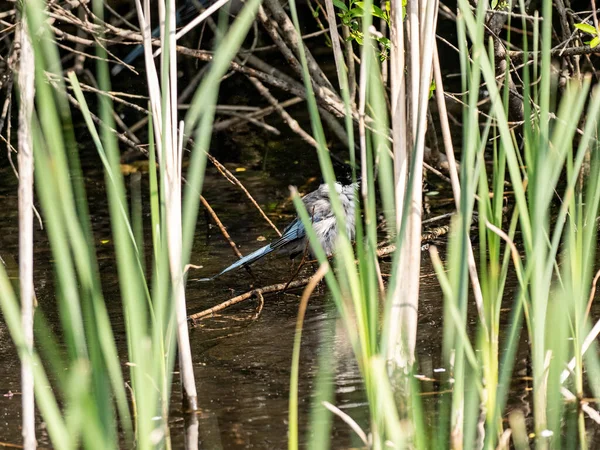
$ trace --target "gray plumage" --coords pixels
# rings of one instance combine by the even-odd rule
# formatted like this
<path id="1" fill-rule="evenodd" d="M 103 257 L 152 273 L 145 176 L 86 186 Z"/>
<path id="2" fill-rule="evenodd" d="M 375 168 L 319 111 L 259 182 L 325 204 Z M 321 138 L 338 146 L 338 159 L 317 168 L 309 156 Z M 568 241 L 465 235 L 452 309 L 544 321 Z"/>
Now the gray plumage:
<path id="1" fill-rule="evenodd" d="M 306 195 L 302 199 L 312 221 L 313 228 L 326 254 L 330 256 L 334 253 L 338 232 L 337 221 L 331 205 L 329 194 L 329 185 L 321 184 L 318 189 Z M 307 244 L 307 237 L 305 229 L 301 219 L 297 218 L 286 227 L 281 237 L 273 242 L 240 259 L 213 277 L 200 280 L 203 281 L 211 280 L 225 273 L 241 267 L 249 266 L 270 253 L 276 251 L 281 254 L 288 255 L 292 258 L 304 252 Z M 339 196 L 345 217 L 346 227 L 346 232 L 350 240 L 355 240 L 355 199 L 358 183 L 343 185 L 337 181 L 335 188 Z"/>

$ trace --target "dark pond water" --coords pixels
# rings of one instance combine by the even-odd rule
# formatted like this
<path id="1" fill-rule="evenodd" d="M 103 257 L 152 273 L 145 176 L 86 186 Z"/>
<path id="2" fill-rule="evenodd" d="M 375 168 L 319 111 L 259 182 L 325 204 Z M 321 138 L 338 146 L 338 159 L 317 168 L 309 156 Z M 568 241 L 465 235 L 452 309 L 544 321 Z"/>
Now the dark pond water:
<path id="1" fill-rule="evenodd" d="M 289 378 L 295 325 L 300 291 L 267 296 L 261 311 L 257 300 L 249 300 L 202 321 L 190 334 L 199 399 L 199 447 L 205 449 L 281 449 L 287 447 Z M 309 433 L 309 411 L 315 395 L 315 377 L 319 369 L 319 358 L 325 351 L 337 364 L 334 378 L 335 404 L 364 428 L 368 430 L 368 412 L 363 384 L 345 332 L 325 288 L 320 287 L 310 301 L 303 332 L 299 389 L 301 441 L 305 447 Z M 208 284 L 196 279 L 217 273 L 236 259 L 215 225 L 200 213 L 191 262 L 204 267 L 191 273 L 187 288 L 188 312 L 194 314 L 255 287 L 288 281 L 293 267 L 286 258 L 267 258 L 252 268 L 255 279 L 243 270 L 227 274 Z M 296 162 L 282 161 L 282 146 L 272 146 L 267 168 L 253 167 L 249 162 L 228 164 L 268 214 L 280 229 L 293 218 L 293 208 L 287 197 L 290 178 L 307 193 L 319 184 L 318 169 L 310 153 Z M 84 154 L 84 171 L 104 293 L 120 353 L 124 359 L 127 353 L 126 341 L 103 177 L 94 153 L 86 150 Z M 229 183 L 214 168 L 208 167 L 203 193 L 244 255 L 276 236 L 239 189 Z M 429 395 L 440 388 L 439 381 L 445 376 L 440 365 L 442 334 L 442 296 L 428 256 L 424 251 L 422 259 L 422 279 L 419 312 L 418 347 L 419 372 L 427 379 L 421 383 L 425 403 L 438 401 L 439 397 Z M 20 370 L 19 361 L 4 323 L 0 320 L 0 444 L 20 444 Z M 17 182 L 6 158 L 0 159 L 0 255 L 17 283 L 16 263 L 18 252 Z M 38 301 L 51 326 L 60 327 L 55 305 L 51 254 L 44 232 L 35 226 L 35 284 Z M 523 338 L 515 368 L 509 408 L 518 407 L 530 414 L 527 377 L 530 373 L 527 345 Z M 185 426 L 180 410 L 179 377 L 175 374 L 171 410 L 171 435 L 174 448 L 184 448 Z M 335 416 L 331 437 L 332 449 L 361 448 L 361 443 L 345 423 Z M 509 281 L 503 322 L 508 323 L 515 283 Z M 41 416 L 38 420 L 38 438 L 41 446 L 50 446 Z M 216 150 L 226 155 L 226 144 Z M 289 145 L 302 145 L 290 138 Z M 383 271 L 387 272 L 389 263 L 384 262 Z M 147 187 L 146 174 L 142 186 Z"/>
<path id="2" fill-rule="evenodd" d="M 282 449 L 287 447 L 289 378 L 296 317 L 300 291 L 291 291 L 283 294 L 266 296 L 263 308 L 258 312 L 258 302 L 251 300 L 229 309 L 191 329 L 190 334 L 199 399 L 199 447 L 205 449 Z M 270 217 L 282 229 L 294 215 L 288 199 L 288 184 L 296 184 L 306 193 L 319 184 L 317 156 L 312 148 L 288 134 L 286 125 L 274 123 L 284 134 L 280 137 L 266 136 L 251 126 L 244 126 L 234 133 L 222 132 L 214 135 L 212 152 L 233 171 L 237 168 L 246 169 L 236 173 Z M 320 288 L 310 300 L 303 332 L 299 391 L 301 442 L 306 446 L 310 405 L 314 399 L 314 386 L 321 353 L 331 354 L 336 366 L 334 380 L 335 404 L 368 430 L 368 413 L 362 381 L 343 327 L 324 288 Z M 219 272 L 236 258 L 213 224 L 200 213 L 191 262 L 205 267 L 191 273 L 186 293 L 189 313 L 201 311 L 248 290 L 252 286 L 262 286 L 285 281 L 290 277 L 290 262 L 285 259 L 268 258 L 253 268 L 254 280 L 243 269 L 206 284 L 194 280 Z M 98 171 L 99 162 L 90 144 L 82 149 L 88 195 L 104 293 L 120 355 L 127 354 L 118 282 L 111 243 L 111 235 L 102 173 Z M 209 166 L 203 193 L 223 222 L 244 255 L 276 236 L 240 191 Z M 423 253 L 419 315 L 418 342 L 419 372 L 430 380 L 422 383 L 422 390 L 428 394 L 438 388 L 440 357 L 442 337 L 442 296 L 428 256 Z M 0 320 L 0 447 L 21 444 L 20 363 L 4 323 Z M 14 277 L 18 250 L 17 181 L 6 157 L 6 148 L 0 144 L 0 255 Z M 44 232 L 35 227 L 35 287 L 39 304 L 52 326 L 59 327 L 60 323 L 55 306 L 51 254 Z M 509 403 L 528 410 L 528 393 L 519 379 L 529 374 L 527 346 L 523 339 L 515 371 L 515 380 Z M 227 79 L 224 84 L 228 104 L 256 104 L 257 95 L 247 80 Z M 175 375 L 171 411 L 171 438 L 175 449 L 184 447 L 185 422 L 179 411 L 179 377 Z M 361 443 L 345 423 L 334 417 L 331 445 L 334 449 L 361 448 Z M 119 79 L 118 90 L 146 95 L 145 83 L 130 76 Z M 335 76 L 329 49 L 314 52 L 332 80 Z M 502 321 L 507 322 L 515 285 L 515 280 L 508 282 L 506 308 Z M 42 448 L 51 446 L 40 416 L 37 435 Z M 454 53 L 441 52 L 442 64 L 458 71 Z M 293 117 L 306 117 L 306 105 L 301 103 L 289 109 Z M 454 40 L 454 23 L 447 24 L 444 33 Z M 450 197 L 449 185 L 439 187 L 443 197 Z M 285 61 L 278 55 L 271 63 L 285 67 Z M 461 130 L 457 125 L 453 129 L 459 146 Z M 119 114 L 132 113 L 116 104 Z M 456 90 L 460 90 L 459 78 L 453 78 Z M 335 148 L 335 138 L 328 136 L 330 146 Z M 199 69 L 194 62 L 191 71 Z"/>
<path id="3" fill-rule="evenodd" d="M 287 447 L 287 421 L 290 367 L 295 325 L 300 291 L 291 291 L 284 294 L 266 296 L 263 310 L 257 313 L 258 302 L 252 300 L 222 312 L 219 316 L 205 320 L 190 333 L 201 410 L 199 432 L 200 447 L 210 449 L 261 448 L 268 449 Z M 368 412 L 361 378 L 345 333 L 325 289 L 321 287 L 311 299 L 306 316 L 301 356 L 300 401 L 301 437 L 306 440 L 310 406 L 314 395 L 314 385 L 320 352 L 331 352 L 337 363 L 335 378 L 335 404 L 368 429 Z M 291 276 L 291 265 L 288 259 L 268 258 L 253 268 L 254 280 L 243 270 L 222 277 L 210 283 L 197 282 L 196 278 L 216 273 L 236 258 L 216 228 L 200 213 L 191 262 L 205 267 L 191 274 L 187 289 L 188 306 L 190 314 L 210 307 L 250 288 L 285 281 Z M 92 153 L 84 162 L 89 201 L 105 297 L 121 355 L 127 354 L 117 276 L 113 258 L 110 229 L 102 175 Z M 264 245 L 262 238 L 271 239 L 275 235 L 240 191 L 225 180 L 213 168 L 208 168 L 204 194 L 244 254 Z M 4 323 L 0 323 L 0 443 L 20 444 L 20 380 L 19 361 Z M 423 257 L 423 281 L 420 312 L 419 353 L 427 376 L 435 378 L 441 334 L 442 298 L 427 258 Z M 278 226 L 282 227 L 292 218 L 292 207 L 287 200 L 287 177 L 283 173 L 248 170 L 237 174 Z M 16 178 L 4 157 L 0 169 L 0 255 L 10 270 L 15 269 L 18 256 L 18 228 Z M 51 254 L 44 232 L 35 226 L 35 283 L 39 305 L 52 325 L 59 326 L 59 319 L 55 308 Z M 184 421 L 179 413 L 179 379 L 175 376 L 171 423 L 174 448 L 182 448 L 184 443 Z M 360 447 L 360 443 L 343 422 L 335 418 L 332 434 L 332 448 Z M 50 446 L 40 417 L 38 439 L 42 446 Z M 309 191 L 319 183 L 317 178 L 305 187 Z M 321 343 L 324 331 L 332 336 L 327 342 Z"/>
<path id="4" fill-rule="evenodd" d="M 295 325 L 300 290 L 267 296 L 261 312 L 257 301 L 250 300 L 203 321 L 190 334 L 199 399 L 199 445 L 205 449 L 281 449 L 287 447 L 289 378 Z M 281 230 L 293 217 L 293 208 L 288 199 L 288 184 L 297 184 L 305 194 L 319 185 L 318 166 L 314 150 L 292 137 L 285 137 L 275 142 L 266 141 L 251 130 L 242 130 L 236 135 L 216 136 L 214 151 L 240 179 Z M 337 362 L 334 379 L 335 405 L 356 420 L 364 429 L 368 429 L 368 413 L 363 384 L 343 327 L 323 286 L 311 298 L 306 316 L 302 344 L 299 394 L 300 402 L 300 436 L 304 446 L 310 432 L 308 423 L 320 355 L 325 351 Z M 288 281 L 292 267 L 288 259 L 267 258 L 252 268 L 254 279 L 242 269 L 209 283 L 202 283 L 195 279 L 217 273 L 237 258 L 212 222 L 200 212 L 191 262 L 204 267 L 191 273 L 187 288 L 188 312 L 196 313 L 255 287 Z M 104 293 L 120 353 L 124 359 L 127 352 L 117 275 L 115 267 L 104 184 L 99 162 L 91 147 L 83 149 L 83 165 Z M 276 236 L 239 189 L 229 183 L 214 168 L 208 167 L 203 193 L 244 255 Z M 428 379 L 421 387 L 426 394 L 438 389 L 443 373 L 439 371 L 442 336 L 442 296 L 428 256 L 423 252 L 418 338 L 419 372 Z M 20 370 L 19 361 L 4 324 L 0 321 L 0 443 L 20 444 Z M 9 269 L 16 267 L 18 251 L 17 181 L 3 154 L 0 158 L 0 254 Z M 39 304 L 52 326 L 59 327 L 60 323 L 55 306 L 51 254 L 44 232 L 35 227 L 35 286 Z M 527 346 L 524 341 L 515 369 L 515 380 L 509 403 L 527 410 L 528 398 L 525 383 L 519 380 L 528 374 Z M 171 410 L 171 435 L 174 448 L 184 448 L 185 421 L 179 411 L 179 377 L 175 374 Z M 341 419 L 334 418 L 331 441 L 333 449 L 361 448 L 360 442 Z M 508 282 L 504 322 L 508 321 L 515 283 Z M 42 446 L 50 446 L 42 421 L 39 417 L 38 438 Z M 449 187 L 442 185 L 430 189 L 441 192 L 440 197 L 449 197 Z M 148 182 L 143 174 L 144 189 Z M 435 216 L 440 208 L 433 208 Z"/>

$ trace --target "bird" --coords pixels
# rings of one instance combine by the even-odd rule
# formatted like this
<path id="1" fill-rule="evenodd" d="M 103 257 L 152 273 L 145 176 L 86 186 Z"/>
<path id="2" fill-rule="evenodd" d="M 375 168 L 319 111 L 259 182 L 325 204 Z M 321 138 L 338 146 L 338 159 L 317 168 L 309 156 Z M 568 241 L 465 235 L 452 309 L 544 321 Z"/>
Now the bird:
<path id="1" fill-rule="evenodd" d="M 328 257 L 334 253 L 338 232 L 337 220 L 331 204 L 329 184 L 323 183 L 316 190 L 304 196 L 302 200 L 311 218 L 313 228 L 322 247 Z M 243 257 L 212 277 L 199 280 L 202 281 L 210 281 L 226 273 L 242 267 L 246 267 L 258 261 L 270 253 L 274 252 L 294 258 L 306 250 L 308 237 L 302 220 L 298 217 L 285 228 L 281 237 L 273 242 Z M 358 182 L 346 185 L 336 182 L 334 186 L 340 200 L 345 218 L 346 233 L 350 240 L 355 240 L 355 202 Z"/>

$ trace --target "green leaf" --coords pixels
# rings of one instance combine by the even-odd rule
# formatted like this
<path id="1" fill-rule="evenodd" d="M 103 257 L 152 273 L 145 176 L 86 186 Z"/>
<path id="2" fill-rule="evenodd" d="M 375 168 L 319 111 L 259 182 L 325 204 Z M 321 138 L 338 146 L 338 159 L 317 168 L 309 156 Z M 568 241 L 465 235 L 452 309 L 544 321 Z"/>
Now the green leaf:
<path id="1" fill-rule="evenodd" d="M 377 41 L 385 47 L 386 49 L 390 49 L 391 47 L 391 42 L 388 38 L 384 37 L 379 37 L 381 38 L 377 38 Z"/>
<path id="2" fill-rule="evenodd" d="M 354 18 L 357 17 L 361 17 L 364 15 L 364 11 L 363 9 L 359 7 L 355 7 L 349 11 L 350 17 Z"/>
<path id="3" fill-rule="evenodd" d="M 432 98 L 434 91 L 435 93 L 436 85 L 435 81 L 432 81 L 431 86 L 430 84 L 429 99 L 431 99 Z"/>
<path id="4" fill-rule="evenodd" d="M 338 8 L 346 12 L 348 11 L 348 7 L 347 6 L 343 1 L 339 0 L 333 0 L 333 4 Z"/>
<path id="5" fill-rule="evenodd" d="M 371 7 L 371 13 L 373 16 L 385 19 L 385 17 L 384 13 L 382 9 L 372 4 Z M 364 2 L 360 1 L 354 3 L 357 7 L 361 9 L 361 10 L 364 15 Z"/>
<path id="6" fill-rule="evenodd" d="M 352 18 L 350 17 L 349 13 L 339 13 L 338 15 L 341 19 L 342 24 L 346 26 L 350 27 L 351 25 Z"/>
<path id="7" fill-rule="evenodd" d="M 589 44 L 591 48 L 594 48 L 600 45 L 600 37 L 598 36 L 595 37 L 595 38 L 591 40 Z"/>
<path id="8" fill-rule="evenodd" d="M 386 19 L 384 11 L 380 8 L 374 5 L 372 5 L 372 15 L 374 16 L 385 20 Z"/>
<path id="9" fill-rule="evenodd" d="M 597 31 L 595 27 L 589 24 L 585 23 L 579 23 L 574 25 L 576 28 L 584 32 L 589 34 L 596 35 Z"/>

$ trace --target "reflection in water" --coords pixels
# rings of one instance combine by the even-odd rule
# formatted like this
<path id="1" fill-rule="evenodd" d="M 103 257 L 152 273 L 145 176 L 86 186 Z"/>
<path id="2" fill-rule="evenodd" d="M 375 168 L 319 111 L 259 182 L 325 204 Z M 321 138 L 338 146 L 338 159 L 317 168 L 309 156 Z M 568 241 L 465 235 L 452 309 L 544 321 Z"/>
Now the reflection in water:
<path id="1" fill-rule="evenodd" d="M 178 376 L 174 376 L 170 429 L 173 448 L 228 449 L 256 448 L 277 449 L 287 447 L 289 378 L 296 317 L 300 290 L 265 297 L 264 307 L 258 314 L 258 302 L 250 300 L 223 311 L 220 315 L 205 319 L 190 333 L 198 391 L 200 410 L 196 417 L 184 417 L 180 410 Z M 302 340 L 299 391 L 300 439 L 306 446 L 312 430 L 308 429 L 320 359 L 325 359 L 335 371 L 332 403 L 355 420 L 363 429 L 368 430 L 368 407 L 360 374 L 349 341 L 323 285 L 317 289 L 308 306 Z M 190 274 L 187 292 L 189 313 L 198 312 L 251 288 L 287 281 L 294 269 L 286 258 L 266 258 L 264 263 L 253 268 L 254 279 L 244 271 L 228 274 L 210 283 L 200 283 L 192 280 L 213 273 L 236 259 L 229 246 L 200 214 L 191 262 L 205 267 Z M 442 339 L 442 297 L 427 256 L 423 255 L 418 346 L 422 391 L 427 395 L 439 389 L 439 380 L 447 376 L 440 362 L 440 343 Z M 272 239 L 274 234 L 242 195 L 217 174 L 209 170 L 205 184 L 205 196 L 220 217 L 244 255 L 264 245 L 263 238 Z M 127 354 L 121 303 L 111 241 L 111 234 L 101 173 L 88 172 L 87 184 L 104 292 L 120 354 Z M 0 325 L 0 441 L 16 443 L 21 441 L 20 431 L 19 360 L 2 322 Z M 17 256 L 18 236 L 16 200 L 16 179 L 5 169 L 0 169 L 0 254 L 6 261 Z M 36 227 L 35 281 L 39 304 L 51 325 L 58 328 L 60 324 L 54 303 L 51 256 L 44 233 Z M 287 187 L 273 179 L 268 179 L 246 172 L 243 181 L 261 205 L 273 198 L 273 192 L 279 192 L 278 201 L 286 198 Z M 362 447 L 362 443 L 344 422 L 334 416 L 331 434 L 332 448 Z M 271 212 L 278 225 L 287 223 L 293 215 L 289 204 L 287 211 Z M 41 446 L 48 445 L 48 437 L 38 416 L 38 435 Z M 527 361 L 521 358 L 517 371 L 527 370 Z M 434 401 L 436 396 L 424 395 L 425 402 Z M 507 290 L 508 299 L 512 296 L 513 288 Z M 515 385 L 514 389 L 525 392 L 524 388 Z M 384 262 L 383 273 L 390 272 Z"/>
<path id="2" fill-rule="evenodd" d="M 249 301 L 205 321 L 190 332 L 201 408 L 196 418 L 184 417 L 180 410 L 178 376 L 174 376 L 170 430 L 173 448 L 193 447 L 192 442 L 205 449 L 232 448 L 284 448 L 287 444 L 287 422 L 290 367 L 299 292 L 266 297 L 263 311 L 256 315 L 256 302 Z M 344 334 L 337 325 L 337 316 L 322 287 L 310 303 L 306 318 L 301 359 L 300 402 L 300 437 L 307 440 L 307 425 L 320 352 L 331 352 L 338 363 L 335 403 L 363 426 L 367 425 L 364 395 L 359 373 Z M 87 184 L 104 294 L 120 354 L 125 358 L 127 354 L 122 309 L 111 241 L 111 234 L 101 174 L 91 172 Z M 209 173 L 205 185 L 206 196 L 244 253 L 261 246 L 260 236 L 272 237 L 273 232 L 268 230 L 257 213 L 218 175 Z M 271 258 L 254 270 L 255 281 L 245 271 L 208 283 L 189 282 L 187 292 L 190 312 L 198 311 L 226 299 L 233 293 L 245 292 L 251 285 L 264 285 L 288 280 L 290 273 L 290 261 L 284 258 Z M 4 324 L 0 323 L 0 418 L 0 442 L 20 443 L 20 363 Z M 0 224 L 1 254 L 4 259 L 16 258 L 18 245 L 18 221 L 16 211 L 16 180 L 3 168 L 0 172 Z M 35 283 L 40 309 L 57 331 L 61 324 L 55 307 L 51 254 L 43 231 L 36 229 Z M 235 258 L 228 244 L 210 230 L 200 215 L 192 262 L 202 265 L 207 272 Z M 335 420 L 333 432 L 333 441 L 343 449 L 353 444 L 355 439 L 345 424 Z M 256 177 L 244 181 L 262 204 L 271 185 Z M 337 329 L 330 348 L 320 348 L 322 330 L 333 327 Z M 39 445 L 50 445 L 42 420 L 37 417 Z M 288 221 L 293 212 L 280 214 L 279 225 Z M 287 187 L 279 186 L 279 192 L 285 192 Z M 125 376 L 129 372 L 123 364 Z"/>
<path id="3" fill-rule="evenodd" d="M 200 368 L 197 372 L 202 423 L 206 420 L 213 430 L 209 435 L 201 431 L 201 438 L 207 439 L 202 448 L 213 448 L 207 445 L 216 439 L 213 433 L 218 433 L 226 448 L 285 448 L 287 441 L 287 422 L 290 368 L 298 297 L 291 293 L 267 298 L 261 314 L 256 320 L 238 319 L 251 317 L 255 304 L 247 304 L 218 318 L 203 321 L 202 326 L 192 331 L 192 344 L 196 361 Z M 303 345 L 301 354 L 300 405 L 301 429 L 305 432 L 313 394 L 320 352 L 332 353 L 331 364 L 339 360 L 336 381 L 337 391 L 335 402 L 364 426 L 366 417 L 365 401 L 360 376 L 344 333 L 337 325 L 337 315 L 324 295 L 311 299 L 303 333 Z M 347 426 L 336 424 L 337 441 L 345 447 L 351 444 Z M 338 331 L 329 346 L 320 347 L 321 337 L 333 325 Z M 215 421 L 219 427 L 214 429 Z"/>
<path id="4" fill-rule="evenodd" d="M 198 450 L 199 446 L 199 422 L 197 414 L 191 414 L 186 416 L 185 423 L 186 430 L 185 435 L 185 446 L 186 450 Z"/>

